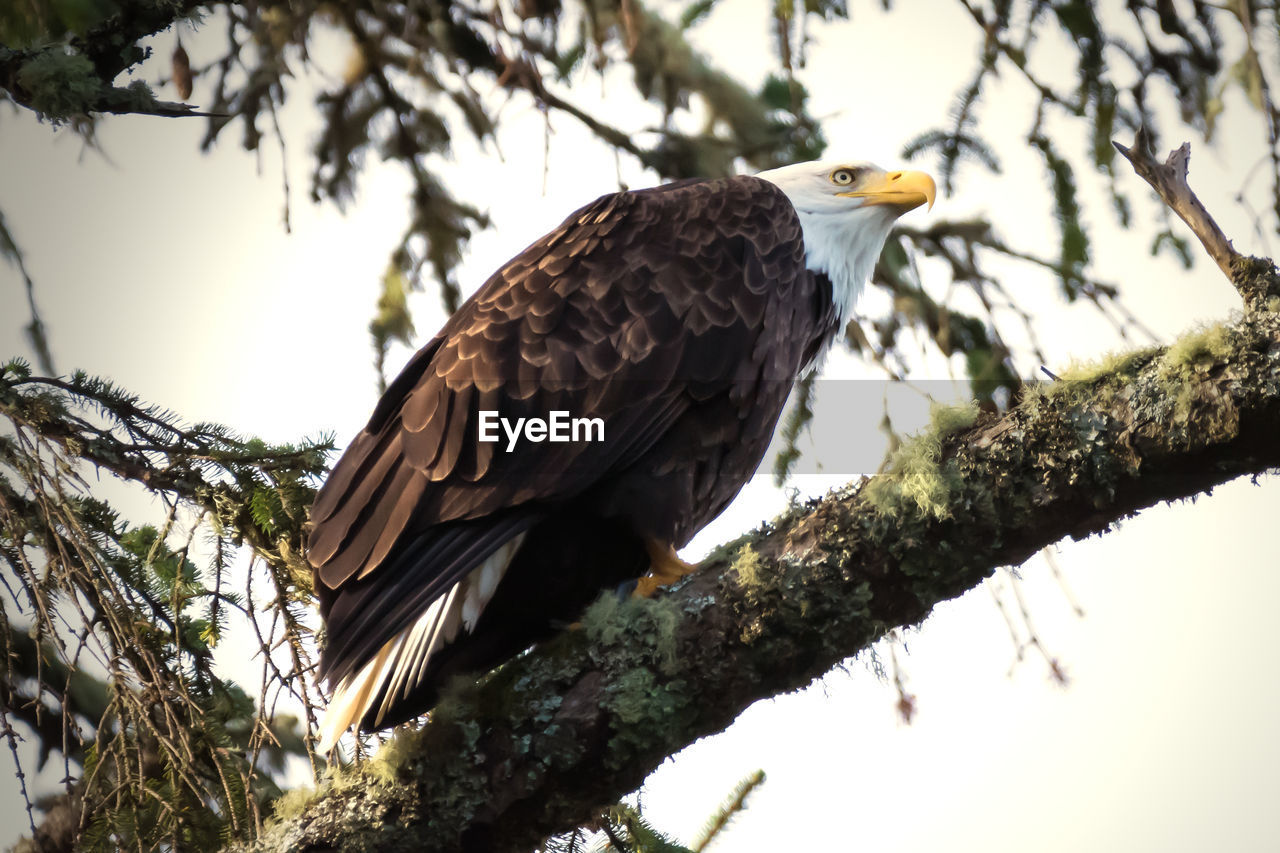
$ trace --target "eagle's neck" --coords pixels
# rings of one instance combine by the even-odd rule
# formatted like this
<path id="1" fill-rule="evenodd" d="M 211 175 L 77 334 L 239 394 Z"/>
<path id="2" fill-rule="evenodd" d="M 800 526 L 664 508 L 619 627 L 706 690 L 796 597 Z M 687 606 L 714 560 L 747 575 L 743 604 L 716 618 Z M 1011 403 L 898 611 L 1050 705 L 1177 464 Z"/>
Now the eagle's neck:
<path id="1" fill-rule="evenodd" d="M 855 303 L 874 270 L 875 265 L 895 219 L 894 211 L 886 205 L 836 213 L 807 210 L 796 204 L 805 243 L 807 269 L 825 275 L 831 283 L 833 305 L 837 318 L 836 329 L 843 330 L 852 316 Z"/>

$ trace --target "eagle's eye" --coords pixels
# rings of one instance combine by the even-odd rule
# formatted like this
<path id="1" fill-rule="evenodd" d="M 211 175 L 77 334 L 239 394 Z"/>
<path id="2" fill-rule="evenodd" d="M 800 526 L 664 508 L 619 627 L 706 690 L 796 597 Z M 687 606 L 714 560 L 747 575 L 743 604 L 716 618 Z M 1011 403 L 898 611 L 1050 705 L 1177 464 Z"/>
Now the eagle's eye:
<path id="1" fill-rule="evenodd" d="M 855 170 L 847 168 L 841 168 L 831 172 L 830 180 L 834 183 L 841 186 L 846 186 L 850 185 L 854 182 L 856 177 Z"/>

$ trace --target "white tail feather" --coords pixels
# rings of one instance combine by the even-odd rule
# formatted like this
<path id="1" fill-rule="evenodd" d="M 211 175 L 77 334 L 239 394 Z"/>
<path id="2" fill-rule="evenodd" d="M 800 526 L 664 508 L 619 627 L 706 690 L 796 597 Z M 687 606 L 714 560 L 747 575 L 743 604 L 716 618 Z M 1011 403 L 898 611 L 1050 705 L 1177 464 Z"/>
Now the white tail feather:
<path id="1" fill-rule="evenodd" d="M 410 684 L 409 675 L 414 668 L 411 661 L 427 659 L 439 646 L 442 635 L 448 633 L 448 640 L 456 636 L 456 628 L 450 632 L 446 630 L 458 620 L 450 618 L 459 589 L 466 580 L 453 586 L 443 599 L 439 600 L 433 608 L 436 612 L 428 618 L 420 618 L 407 634 L 401 634 L 407 641 L 400 646 L 402 652 L 389 670 L 389 679 L 383 692 L 383 699 L 374 721 L 375 726 L 380 724 L 401 690 L 406 697 L 409 689 L 417 684 L 417 678 Z M 425 652 L 421 651 L 423 635 L 428 637 Z M 406 646 L 412 648 L 412 652 L 406 651 Z"/>
<path id="2" fill-rule="evenodd" d="M 320 726 L 319 752 L 328 752 L 345 732 L 357 724 L 368 712 L 378 697 L 383 696 L 375 722 L 380 722 L 396 698 L 403 698 L 421 683 L 431 657 L 446 643 L 453 641 L 461 630 L 471 633 L 485 607 L 492 598 L 525 534 L 521 533 L 509 540 L 439 598 L 433 601 L 413 623 L 385 643 L 372 660 L 340 681 L 334 690 Z"/>

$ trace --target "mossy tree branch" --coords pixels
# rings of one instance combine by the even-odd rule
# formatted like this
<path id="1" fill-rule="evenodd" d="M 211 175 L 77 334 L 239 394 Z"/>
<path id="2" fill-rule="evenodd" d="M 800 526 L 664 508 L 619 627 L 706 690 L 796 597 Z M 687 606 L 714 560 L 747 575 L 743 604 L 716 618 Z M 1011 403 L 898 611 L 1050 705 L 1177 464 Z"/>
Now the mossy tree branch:
<path id="1" fill-rule="evenodd" d="M 1280 467 L 1280 303 L 1250 311 L 1240 320 L 1189 335 L 1166 349 L 1152 348 L 1074 373 L 1062 382 L 1026 389 L 1018 405 L 1002 416 L 959 410 L 940 411 L 933 430 L 905 448 L 891 472 L 821 499 L 725 548 L 685 584 L 659 600 L 618 602 L 605 596 L 584 616 L 584 626 L 511 663 L 479 685 L 457 685 L 422 730 L 401 734 L 368 764 L 336 774 L 314 797 L 294 799 L 252 849 L 260 851 L 353 849 L 528 851 L 547 836 L 590 820 L 594 811 L 636 788 L 657 764 L 692 740 L 725 729 L 749 703 L 803 686 L 897 627 L 921 622 L 936 604 L 971 589 L 1001 565 L 1015 565 L 1063 536 L 1084 537 L 1153 504 L 1192 496 L 1239 476 L 1256 476 Z M 1270 262 L 1251 259 L 1234 266 L 1236 285 L 1276 295 L 1280 280 Z"/>
<path id="2" fill-rule="evenodd" d="M 123 72 L 141 63 L 148 55 L 138 41 L 163 31 L 208 3 L 197 0 L 116 0 L 116 3 L 84 3 L 84 18 L 77 21 L 76 32 L 64 41 L 56 32 L 29 34 L 30 46 L 14 50 L 0 44 L 0 86 L 15 102 L 57 122 L 90 113 L 136 113 L 169 116 L 208 116 L 187 104 L 157 100 L 147 85 L 139 80 L 120 88 L 112 83 Z"/>

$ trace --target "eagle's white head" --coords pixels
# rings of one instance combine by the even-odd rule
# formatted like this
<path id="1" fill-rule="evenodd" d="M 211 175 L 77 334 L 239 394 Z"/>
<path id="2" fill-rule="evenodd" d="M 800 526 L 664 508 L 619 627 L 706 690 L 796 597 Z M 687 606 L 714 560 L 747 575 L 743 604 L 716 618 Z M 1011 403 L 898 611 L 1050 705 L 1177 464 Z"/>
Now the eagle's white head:
<path id="1" fill-rule="evenodd" d="M 857 297 L 870 277 L 893 223 L 900 215 L 923 204 L 933 205 L 937 189 L 931 176 L 917 171 L 887 172 L 874 164 L 856 161 L 809 161 L 762 172 L 756 176 L 777 185 L 787 196 L 799 215 L 805 243 L 807 268 L 826 274 L 832 283 L 834 301 L 841 330 L 848 321 Z"/>

